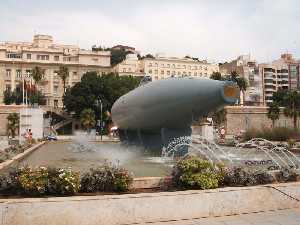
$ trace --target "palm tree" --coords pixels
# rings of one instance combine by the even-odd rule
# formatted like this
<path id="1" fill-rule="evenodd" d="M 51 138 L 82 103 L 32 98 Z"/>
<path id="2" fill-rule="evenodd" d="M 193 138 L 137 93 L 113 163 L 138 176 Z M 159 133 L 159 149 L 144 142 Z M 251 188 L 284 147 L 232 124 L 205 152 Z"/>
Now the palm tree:
<path id="1" fill-rule="evenodd" d="M 58 75 L 61 79 L 63 83 L 63 88 L 64 92 L 63 92 L 64 94 L 66 90 L 65 86 L 66 88 L 66 81 L 69 76 L 69 72 L 68 68 L 64 66 L 60 66 L 58 73 Z"/>
<path id="2" fill-rule="evenodd" d="M 12 135 L 12 138 L 15 138 L 16 134 L 16 130 L 18 130 L 19 126 L 19 114 L 15 113 L 10 113 L 7 118 L 8 122 L 7 127 L 7 132 L 8 136 Z"/>
<path id="3" fill-rule="evenodd" d="M 272 126 L 274 129 L 275 125 L 275 120 L 278 120 L 279 118 L 280 111 L 279 104 L 277 102 L 273 102 L 269 107 L 268 110 L 267 117 L 272 120 Z"/>
<path id="4" fill-rule="evenodd" d="M 299 115 L 300 117 L 300 93 L 299 93 L 296 91 L 289 91 L 284 100 L 285 109 L 284 110 L 284 114 L 289 117 L 294 119 L 293 120 L 294 127 L 296 130 L 297 126 L 297 120 Z"/>
<path id="5" fill-rule="evenodd" d="M 231 80 L 237 83 L 238 86 L 243 95 L 243 103 L 245 100 L 245 91 L 246 91 L 248 87 L 248 83 L 246 79 L 244 77 L 240 77 L 238 73 L 236 71 L 232 71 L 230 75 L 230 80 Z M 240 101 L 239 102 L 240 104 Z"/>
<path id="6" fill-rule="evenodd" d="M 81 124 L 82 124 L 84 128 L 88 130 L 88 132 L 89 132 L 91 128 L 95 126 L 96 121 L 95 118 L 95 114 L 93 110 L 89 108 L 90 109 L 85 109 L 81 112 L 80 117 Z"/>
<path id="7" fill-rule="evenodd" d="M 42 79 L 43 77 L 44 72 L 40 67 L 36 66 L 32 71 L 32 77 L 35 82 L 36 85 L 38 85 Z"/>

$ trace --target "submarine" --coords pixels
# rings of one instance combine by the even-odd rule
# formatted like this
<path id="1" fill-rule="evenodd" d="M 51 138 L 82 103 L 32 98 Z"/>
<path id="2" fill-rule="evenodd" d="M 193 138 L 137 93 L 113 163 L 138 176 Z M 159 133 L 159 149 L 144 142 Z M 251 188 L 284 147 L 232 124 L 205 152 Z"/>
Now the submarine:
<path id="1" fill-rule="evenodd" d="M 113 122 L 118 128 L 120 140 L 133 144 L 142 145 L 147 148 L 160 148 L 165 147 L 175 138 L 183 136 L 190 136 L 192 131 L 191 126 L 193 122 L 198 121 L 203 117 L 207 117 L 211 113 L 227 105 L 234 104 L 239 97 L 240 91 L 236 83 L 229 81 L 219 81 L 206 78 L 174 77 L 155 81 L 151 81 L 151 77 L 144 77 L 138 87 L 122 96 L 113 104 L 111 112 Z"/>

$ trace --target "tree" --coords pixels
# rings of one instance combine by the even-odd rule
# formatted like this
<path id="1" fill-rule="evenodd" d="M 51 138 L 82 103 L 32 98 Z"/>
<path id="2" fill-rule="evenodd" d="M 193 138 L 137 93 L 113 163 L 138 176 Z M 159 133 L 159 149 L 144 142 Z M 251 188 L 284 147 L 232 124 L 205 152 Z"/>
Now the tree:
<path id="1" fill-rule="evenodd" d="M 210 77 L 210 79 L 217 80 L 222 80 L 222 76 L 220 72 L 213 72 Z"/>
<path id="2" fill-rule="evenodd" d="M 82 123 L 83 127 L 89 131 L 90 131 L 91 128 L 94 127 L 96 122 L 95 117 L 95 113 L 92 109 L 88 108 L 89 109 L 85 109 L 81 112 L 80 117 L 81 125 Z"/>
<path id="3" fill-rule="evenodd" d="M 44 72 L 40 67 L 36 66 L 32 71 L 32 77 L 35 82 L 36 85 L 38 85 L 42 79 L 43 77 Z"/>
<path id="4" fill-rule="evenodd" d="M 4 101 L 3 99 L 5 105 L 9 105 L 14 103 L 15 101 L 15 95 L 14 97 L 13 92 L 10 92 L 12 91 L 8 89 L 3 92 L 4 97 Z"/>
<path id="5" fill-rule="evenodd" d="M 272 126 L 274 129 L 275 125 L 275 120 L 278 120 L 279 118 L 280 111 L 279 104 L 276 102 L 272 102 L 268 109 L 267 117 L 272 120 Z"/>
<path id="6" fill-rule="evenodd" d="M 69 76 L 69 72 L 68 68 L 64 66 L 60 66 L 58 73 L 58 75 L 61 79 L 63 83 L 63 91 L 64 89 L 63 93 L 65 93 L 66 89 L 66 81 Z"/>
<path id="7" fill-rule="evenodd" d="M 16 134 L 17 129 L 18 131 L 19 125 L 19 114 L 15 113 L 10 113 L 7 118 L 8 122 L 7 127 L 7 132 L 8 136 L 12 136 L 12 138 L 15 138 Z"/>
<path id="8" fill-rule="evenodd" d="M 112 73 L 104 75 L 99 76 L 96 72 L 88 72 L 82 76 L 81 82 L 77 83 L 72 87 L 68 89 L 63 97 L 63 101 L 66 109 L 69 112 L 75 112 L 75 116 L 79 117 L 82 111 L 87 108 L 91 108 L 96 114 L 97 118 L 101 117 L 100 116 L 100 109 L 95 105 L 96 99 L 101 99 L 103 106 L 103 112 L 110 111 L 113 104 L 119 97 L 125 94 L 133 89 L 138 86 L 141 78 L 130 76 L 118 76 L 118 74 Z M 105 114 L 103 114 L 103 115 L 105 119 Z"/>
<path id="9" fill-rule="evenodd" d="M 274 92 L 272 98 L 273 102 L 277 102 L 279 106 L 284 106 L 285 103 L 284 102 L 287 96 L 288 92 L 288 91 L 283 89 L 279 89 L 277 92 Z"/>
<path id="10" fill-rule="evenodd" d="M 289 91 L 284 99 L 284 104 L 285 108 L 284 109 L 284 114 L 288 117 L 292 118 L 293 120 L 294 127 L 296 130 L 297 126 L 297 120 L 300 115 L 300 93 L 299 93 L 296 91 Z"/>
<path id="11" fill-rule="evenodd" d="M 226 111 L 224 108 L 218 111 L 213 113 L 212 118 L 215 125 L 219 127 L 226 121 Z"/>
<path id="12" fill-rule="evenodd" d="M 244 77 L 240 77 L 240 76 L 236 71 L 232 71 L 230 75 L 225 77 L 225 80 L 229 80 L 235 82 L 238 86 L 243 95 L 243 103 L 245 100 L 245 91 L 246 91 L 248 87 L 248 83 L 246 79 Z M 240 99 L 239 102 L 240 104 Z"/>

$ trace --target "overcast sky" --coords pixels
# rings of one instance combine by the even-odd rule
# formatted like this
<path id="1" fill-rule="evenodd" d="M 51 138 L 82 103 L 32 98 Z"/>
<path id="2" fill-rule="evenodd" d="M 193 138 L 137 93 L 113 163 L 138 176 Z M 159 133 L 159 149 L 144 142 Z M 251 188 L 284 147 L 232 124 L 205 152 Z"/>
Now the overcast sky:
<path id="1" fill-rule="evenodd" d="M 188 55 L 219 62 L 228 61 L 241 54 L 250 54 L 260 62 L 267 62 L 279 57 L 282 52 L 290 52 L 300 59 L 300 0 L 294 0 L 198 0 L 87 0 L 83 1 L 53 0 L 49 1 L 27 0 L 0 0 L 0 41 L 31 41 L 34 33 L 49 34 L 54 37 L 55 42 L 67 44 L 77 44 L 84 48 L 89 48 L 95 44 L 109 47 L 118 44 L 134 46 L 144 54 L 149 53 L 163 53 L 167 56 L 183 56 Z"/>

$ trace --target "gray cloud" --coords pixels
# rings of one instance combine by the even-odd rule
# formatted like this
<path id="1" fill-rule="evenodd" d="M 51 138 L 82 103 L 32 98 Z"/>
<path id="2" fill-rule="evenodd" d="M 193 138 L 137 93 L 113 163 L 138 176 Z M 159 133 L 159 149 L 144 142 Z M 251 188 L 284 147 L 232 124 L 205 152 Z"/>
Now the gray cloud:
<path id="1" fill-rule="evenodd" d="M 34 32 L 52 34 L 57 42 L 76 44 L 88 49 L 94 44 L 109 46 L 120 43 L 134 46 L 144 53 L 153 53 L 162 52 L 168 55 L 182 56 L 189 55 L 212 60 L 221 61 L 233 59 L 238 55 L 251 53 L 258 61 L 270 61 L 279 57 L 282 52 L 289 51 L 300 58 L 299 46 L 300 31 L 298 27 L 298 22 L 300 18 L 300 3 L 296 0 L 265 0 L 239 1 L 235 0 L 219 1 L 197 1 L 189 0 L 185 1 L 167 0 L 137 1 L 131 0 L 125 1 L 91 1 L 87 0 L 83 2 L 65 1 L 61 4 L 58 0 L 43 4 L 33 1 L 16 1 L 0 2 L 1 19 L 0 24 L 1 30 L 0 41 L 15 40 L 30 41 Z"/>

